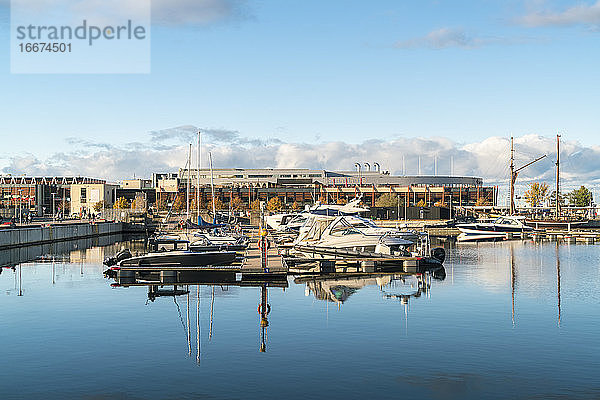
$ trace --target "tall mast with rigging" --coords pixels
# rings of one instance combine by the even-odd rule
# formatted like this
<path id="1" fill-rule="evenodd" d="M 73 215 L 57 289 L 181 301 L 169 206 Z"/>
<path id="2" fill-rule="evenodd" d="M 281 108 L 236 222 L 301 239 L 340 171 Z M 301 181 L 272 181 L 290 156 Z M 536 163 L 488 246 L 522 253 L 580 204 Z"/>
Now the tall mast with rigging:
<path id="1" fill-rule="evenodd" d="M 510 160 L 510 172 L 511 178 L 510 185 L 510 215 L 513 215 L 515 211 L 514 194 L 514 186 L 516 178 L 516 175 L 514 171 L 514 140 L 512 136 L 511 137 Z"/>
<path id="2" fill-rule="evenodd" d="M 190 177 L 191 169 L 191 161 L 192 145 L 190 142 L 189 147 L 188 159 L 187 168 L 187 180 L 186 201 L 186 219 L 190 219 L 190 197 L 191 175 Z"/>
<path id="3" fill-rule="evenodd" d="M 198 147 L 197 152 L 198 150 L 197 157 L 197 184 L 196 195 L 197 221 L 199 225 L 200 223 L 200 180 L 201 158 L 201 132 L 202 131 L 198 130 Z"/>
<path id="4" fill-rule="evenodd" d="M 514 200 L 514 193 L 515 191 L 514 186 L 519 172 L 525 168 L 542 159 L 546 157 L 545 154 L 516 169 L 515 170 L 514 163 L 514 141 L 511 135 L 511 146 L 510 169 L 511 176 L 510 179 L 510 214 L 513 215 L 516 210 Z"/>
<path id="5" fill-rule="evenodd" d="M 556 164 L 556 187 L 555 206 L 556 218 L 559 219 L 560 217 L 560 200 L 559 202 L 560 194 L 560 139 L 561 135 L 557 134 L 556 139 L 556 147 L 557 151 Z"/>

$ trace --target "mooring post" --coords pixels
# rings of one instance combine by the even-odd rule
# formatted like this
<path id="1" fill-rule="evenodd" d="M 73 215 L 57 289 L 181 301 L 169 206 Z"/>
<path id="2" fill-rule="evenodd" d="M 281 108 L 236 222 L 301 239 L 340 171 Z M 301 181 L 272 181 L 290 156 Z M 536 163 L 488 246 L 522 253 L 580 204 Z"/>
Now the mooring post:
<path id="1" fill-rule="evenodd" d="M 264 273 L 269 273 L 268 266 L 268 259 L 267 261 L 268 253 L 267 255 L 268 249 L 267 232 L 264 215 L 264 203 L 262 203 L 260 208 L 261 212 L 259 234 L 259 241 L 258 243 L 260 252 L 261 262 L 261 267 Z"/>

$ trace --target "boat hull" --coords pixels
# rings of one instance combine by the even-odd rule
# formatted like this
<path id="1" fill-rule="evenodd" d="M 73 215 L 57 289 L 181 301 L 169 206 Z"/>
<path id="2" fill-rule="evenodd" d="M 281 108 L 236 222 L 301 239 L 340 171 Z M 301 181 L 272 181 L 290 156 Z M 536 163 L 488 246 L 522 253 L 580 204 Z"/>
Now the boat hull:
<path id="1" fill-rule="evenodd" d="M 134 257 L 123 260 L 119 262 L 118 266 L 122 268 L 127 267 L 195 267 L 209 266 L 228 265 L 235 261 L 236 257 L 236 252 L 231 251 L 207 252 L 175 251 L 161 253 L 150 253 L 143 256 Z"/>

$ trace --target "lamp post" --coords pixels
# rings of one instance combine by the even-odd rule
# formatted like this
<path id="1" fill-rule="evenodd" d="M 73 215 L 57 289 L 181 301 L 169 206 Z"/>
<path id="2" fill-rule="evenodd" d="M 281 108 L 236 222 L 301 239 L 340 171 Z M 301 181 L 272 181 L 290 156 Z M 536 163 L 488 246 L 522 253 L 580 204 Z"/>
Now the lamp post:
<path id="1" fill-rule="evenodd" d="M 22 222 L 22 218 L 21 203 L 22 193 L 22 189 L 20 189 L 18 190 L 19 194 L 18 200 L 19 208 L 19 224 L 23 223 Z"/>
<path id="2" fill-rule="evenodd" d="M 55 217 L 55 198 L 57 193 L 51 193 L 52 197 L 52 218 L 54 222 L 56 218 Z"/>

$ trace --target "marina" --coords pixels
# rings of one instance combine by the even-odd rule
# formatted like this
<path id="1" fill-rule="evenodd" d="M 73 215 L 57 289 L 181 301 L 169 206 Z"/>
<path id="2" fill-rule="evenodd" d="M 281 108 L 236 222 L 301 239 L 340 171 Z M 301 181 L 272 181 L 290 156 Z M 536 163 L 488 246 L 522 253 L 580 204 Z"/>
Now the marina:
<path id="1" fill-rule="evenodd" d="M 202 391 L 221 399 L 235 397 L 239 390 L 226 383 L 234 379 L 246 388 L 244 398 L 262 398 L 275 390 L 295 399 L 307 397 L 305 379 L 311 379 L 311 394 L 330 389 L 343 397 L 408 395 L 442 399 L 449 392 L 468 397 L 504 398 L 506 378 L 524 397 L 560 393 L 570 398 L 586 398 L 596 390 L 598 362 L 594 335 L 600 324 L 595 308 L 599 284 L 596 264 L 588 262 L 600 256 L 598 245 L 524 241 L 446 244 L 445 275 L 413 272 L 379 273 L 322 273 L 247 280 L 246 274 L 181 271 L 172 276 L 155 271 L 131 281 L 103 277 L 102 259 L 125 247 L 144 252 L 145 240 L 107 243 L 101 247 L 72 247 L 1 270 L 0 285 L 3 294 L 1 318 L 14 321 L 3 330 L 11 342 L 0 350 L 4 362 L 12 365 L 0 381 L 3 398 L 16 399 L 43 396 L 52 399 L 66 396 L 159 397 L 191 398 L 198 393 L 197 380 L 202 381 Z M 126 375 L 134 378 L 126 385 L 105 385 Z M 521 355 L 518 360 L 500 351 L 508 346 Z M 336 362 L 349 366 L 343 370 L 329 366 L 334 354 Z M 67 359 L 55 369 L 57 353 Z M 266 373 L 271 379 L 267 387 L 260 379 Z M 560 362 L 565 368 L 559 371 L 553 366 Z M 378 384 L 363 385 L 363 379 Z M 77 378 L 77 387 L 68 383 Z M 45 340 L 45 346 L 34 345 Z"/>
<path id="2" fill-rule="evenodd" d="M 0 191 L 0 400 L 295 400 L 330 399 L 519 400 L 600 400 L 600 149 L 598 139 L 600 0 L 484 2 L 414 1 L 80 0 L 0 0 L 1 71 Z"/>

